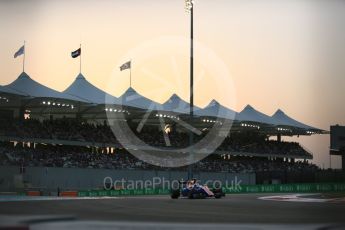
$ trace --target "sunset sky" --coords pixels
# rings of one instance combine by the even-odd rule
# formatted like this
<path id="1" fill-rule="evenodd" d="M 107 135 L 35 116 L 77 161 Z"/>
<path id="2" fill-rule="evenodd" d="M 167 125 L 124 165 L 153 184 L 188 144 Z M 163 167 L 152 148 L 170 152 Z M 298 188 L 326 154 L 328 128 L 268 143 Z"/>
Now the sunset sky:
<path id="1" fill-rule="evenodd" d="M 248 104 L 265 113 L 271 115 L 279 108 L 295 119 L 316 127 L 328 130 L 330 125 L 339 124 L 345 125 L 345 110 L 344 106 L 345 90 L 345 1 L 311 0 L 195 0 L 195 38 L 198 44 L 195 51 L 196 73 L 195 103 L 202 108 L 213 99 L 239 112 Z M 120 72 L 118 66 L 130 58 L 133 62 L 133 87 L 140 93 L 158 102 L 165 102 L 173 92 L 188 101 L 189 68 L 188 59 L 189 14 L 184 11 L 184 0 L 52 0 L 48 1 L 42 0 L 0 0 L 0 85 L 10 84 L 21 73 L 22 63 L 21 57 L 14 59 L 13 55 L 26 39 L 26 72 L 35 80 L 51 88 L 62 91 L 72 83 L 79 72 L 79 60 L 70 58 L 70 52 L 78 48 L 82 42 L 82 72 L 87 79 L 96 86 L 116 96 L 121 95 L 128 87 L 129 71 Z M 314 162 L 321 166 L 329 167 L 329 135 L 296 139 L 315 154 Z M 333 157 L 332 166 L 340 167 L 339 158 Z M 163 84 L 170 86 L 157 93 L 157 89 Z"/>

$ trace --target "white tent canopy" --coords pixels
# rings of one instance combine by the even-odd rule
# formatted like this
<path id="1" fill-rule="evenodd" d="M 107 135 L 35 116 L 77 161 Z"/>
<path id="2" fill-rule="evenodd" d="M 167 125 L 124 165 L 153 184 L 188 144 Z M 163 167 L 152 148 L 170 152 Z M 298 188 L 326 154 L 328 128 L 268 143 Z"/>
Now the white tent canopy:
<path id="1" fill-rule="evenodd" d="M 173 94 L 163 105 L 163 110 L 166 111 L 178 113 L 189 113 L 190 109 L 190 104 L 185 101 L 175 94 Z M 201 108 L 194 106 L 194 111 L 200 110 Z"/>
<path id="2" fill-rule="evenodd" d="M 32 79 L 24 72 L 22 72 L 18 78 L 10 84 L 3 87 L 10 89 L 11 90 L 19 91 L 18 92 L 27 96 L 33 97 L 44 98 L 52 98 L 77 101 L 82 101 L 82 100 L 70 95 L 64 94 L 49 88 L 37 82 Z"/>
<path id="3" fill-rule="evenodd" d="M 149 110 L 160 110 L 158 109 L 162 107 L 162 105 L 147 98 L 143 96 L 138 93 L 131 87 L 130 87 L 118 98 L 120 103 L 125 106 L 128 106 L 142 109 Z"/>
<path id="4" fill-rule="evenodd" d="M 85 101 L 96 104 L 118 104 L 119 102 L 118 98 L 115 97 L 111 95 L 96 87 L 86 80 L 84 76 L 80 73 L 75 80 L 63 93 L 77 97 Z"/>
<path id="5" fill-rule="evenodd" d="M 237 113 L 234 111 L 230 109 L 225 107 L 215 100 L 212 100 L 206 107 L 200 110 L 195 111 L 195 114 L 201 116 L 208 116 L 213 117 L 224 118 L 233 120 L 235 117 Z"/>
<path id="6" fill-rule="evenodd" d="M 62 93 L 47 87 L 30 78 L 25 72 L 22 72 L 18 78 L 10 84 L 5 86 L 0 86 L 0 94 L 8 94 L 24 96 L 34 98 L 48 98 L 64 100 L 77 101 L 86 103 L 101 104 L 109 104 L 122 105 L 151 111 L 153 110 L 188 114 L 190 109 L 190 104 L 182 99 L 174 93 L 163 105 L 153 101 L 139 94 L 131 87 L 126 90 L 121 97 L 117 98 L 96 87 L 86 80 L 82 74 L 79 74 L 73 83 Z M 236 112 L 220 104 L 216 100 L 212 100 L 205 108 L 201 109 L 195 106 L 194 107 L 194 113 L 198 116 L 209 116 L 229 119 L 233 120 L 234 119 L 241 122 L 250 122 L 263 123 L 278 126 L 286 126 L 295 127 L 308 130 L 320 130 L 293 119 L 285 114 L 281 109 L 277 110 L 275 114 L 271 116 L 269 116 L 256 110 L 252 106 L 248 105 L 239 113 Z"/>
<path id="7" fill-rule="evenodd" d="M 237 113 L 236 120 L 241 121 L 245 121 L 263 123 L 273 125 L 277 125 L 277 121 L 273 118 L 262 113 L 253 108 L 252 106 L 248 105 L 238 114 Z"/>
<path id="8" fill-rule="evenodd" d="M 279 125 L 290 126 L 304 129 L 311 130 L 319 130 L 315 128 L 304 124 L 300 122 L 293 119 L 284 113 L 282 110 L 278 109 L 272 117 L 274 119 L 278 122 Z"/>

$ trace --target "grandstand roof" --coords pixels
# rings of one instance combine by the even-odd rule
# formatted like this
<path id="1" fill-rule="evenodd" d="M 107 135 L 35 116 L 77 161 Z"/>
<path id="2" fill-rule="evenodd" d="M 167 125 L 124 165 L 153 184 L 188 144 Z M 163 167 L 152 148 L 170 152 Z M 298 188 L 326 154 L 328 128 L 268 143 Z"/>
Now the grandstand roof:
<path id="1" fill-rule="evenodd" d="M 118 104 L 119 102 L 118 98 L 115 97 L 107 93 L 88 82 L 84 76 L 80 73 L 75 80 L 63 93 L 71 95 L 81 99 L 88 102 L 98 104 Z"/>
<path id="2" fill-rule="evenodd" d="M 179 113 L 189 113 L 190 109 L 190 104 L 182 99 L 176 94 L 173 94 L 163 105 L 163 110 L 166 111 L 174 112 Z M 194 111 L 201 110 L 201 108 L 194 106 Z"/>
<path id="3" fill-rule="evenodd" d="M 18 91 L 20 94 L 32 97 L 49 98 L 53 98 L 69 100 L 78 101 L 84 101 L 82 100 L 70 95 L 58 92 L 43 85 L 30 78 L 25 72 L 22 72 L 17 79 L 10 84 L 5 86 L 4 87 L 10 90 Z"/>
<path id="4" fill-rule="evenodd" d="M 310 130 L 319 130 L 319 129 L 309 126 L 293 119 L 284 113 L 282 110 L 278 109 L 272 117 L 274 119 L 280 124 L 278 125 L 283 125 L 295 127 Z"/>
<path id="5" fill-rule="evenodd" d="M 0 93 L 10 94 L 15 95 L 25 96 L 26 95 L 10 88 L 2 86 L 0 86 Z"/>
<path id="6" fill-rule="evenodd" d="M 248 121 L 253 122 L 264 123 L 273 125 L 277 125 L 277 121 L 273 118 L 269 116 L 258 111 L 251 106 L 249 105 L 247 105 L 241 112 L 236 115 L 236 120 L 243 121 Z"/>
<path id="7" fill-rule="evenodd" d="M 79 74 L 73 83 L 62 93 L 47 87 L 37 82 L 24 72 L 22 72 L 17 79 L 10 84 L 5 86 L 0 86 L 0 93 L 24 96 L 34 98 L 48 98 L 69 100 L 102 105 L 103 104 L 109 104 L 122 105 L 141 109 L 163 111 L 188 114 L 190 104 L 182 99 L 174 93 L 163 105 L 153 101 L 139 94 L 131 87 L 126 90 L 121 97 L 117 98 L 96 87 L 86 80 L 82 74 Z M 208 116 L 231 119 L 232 120 L 253 122 L 269 124 L 270 125 L 277 125 L 294 127 L 308 131 L 324 132 L 323 130 L 312 127 L 296 120 L 288 116 L 280 109 L 272 116 L 268 116 L 256 110 L 252 106 L 248 105 L 239 113 L 236 112 L 220 104 L 216 100 L 212 100 L 206 107 L 202 109 L 194 106 L 194 113 L 198 116 Z M 92 106 L 90 105 L 84 104 L 87 106 Z"/>
<path id="8" fill-rule="evenodd" d="M 119 103 L 126 106 L 129 106 L 142 109 L 151 110 L 157 110 L 162 107 L 162 105 L 147 98 L 143 96 L 138 93 L 131 87 L 130 87 L 117 99 L 119 99 Z"/>
<path id="9" fill-rule="evenodd" d="M 206 107 L 200 110 L 195 111 L 195 114 L 201 116 L 209 116 L 214 117 L 225 118 L 233 120 L 235 117 L 237 113 L 234 111 L 221 105 L 220 103 L 215 100 L 212 100 Z"/>

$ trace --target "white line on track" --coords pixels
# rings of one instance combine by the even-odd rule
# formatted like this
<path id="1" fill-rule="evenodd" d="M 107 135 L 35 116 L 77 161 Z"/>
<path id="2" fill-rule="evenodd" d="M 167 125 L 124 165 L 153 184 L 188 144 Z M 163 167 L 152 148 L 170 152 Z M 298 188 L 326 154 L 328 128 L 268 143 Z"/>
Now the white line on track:
<path id="1" fill-rule="evenodd" d="M 315 194 L 290 194 L 288 195 L 284 195 L 270 196 L 260 197 L 257 199 L 264 200 L 278 201 L 293 202 L 303 202 L 316 203 L 320 203 L 329 202 L 333 200 L 334 199 L 328 199 L 312 198 L 308 198 L 303 196 L 317 195 Z"/>

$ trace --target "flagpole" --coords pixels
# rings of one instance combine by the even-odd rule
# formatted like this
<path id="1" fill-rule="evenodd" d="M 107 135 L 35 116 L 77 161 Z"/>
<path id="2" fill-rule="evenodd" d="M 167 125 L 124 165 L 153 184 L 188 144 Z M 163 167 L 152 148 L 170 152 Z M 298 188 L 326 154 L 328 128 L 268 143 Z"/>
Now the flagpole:
<path id="1" fill-rule="evenodd" d="M 25 57 L 26 53 L 25 46 L 25 39 L 24 42 L 24 49 L 23 62 L 23 72 L 25 72 Z"/>
<path id="2" fill-rule="evenodd" d="M 81 45 L 80 43 L 80 75 L 81 73 L 81 68 L 82 58 Z"/>
<path id="3" fill-rule="evenodd" d="M 130 89 L 132 86 L 132 79 L 131 75 L 132 71 L 132 60 L 130 60 Z"/>

